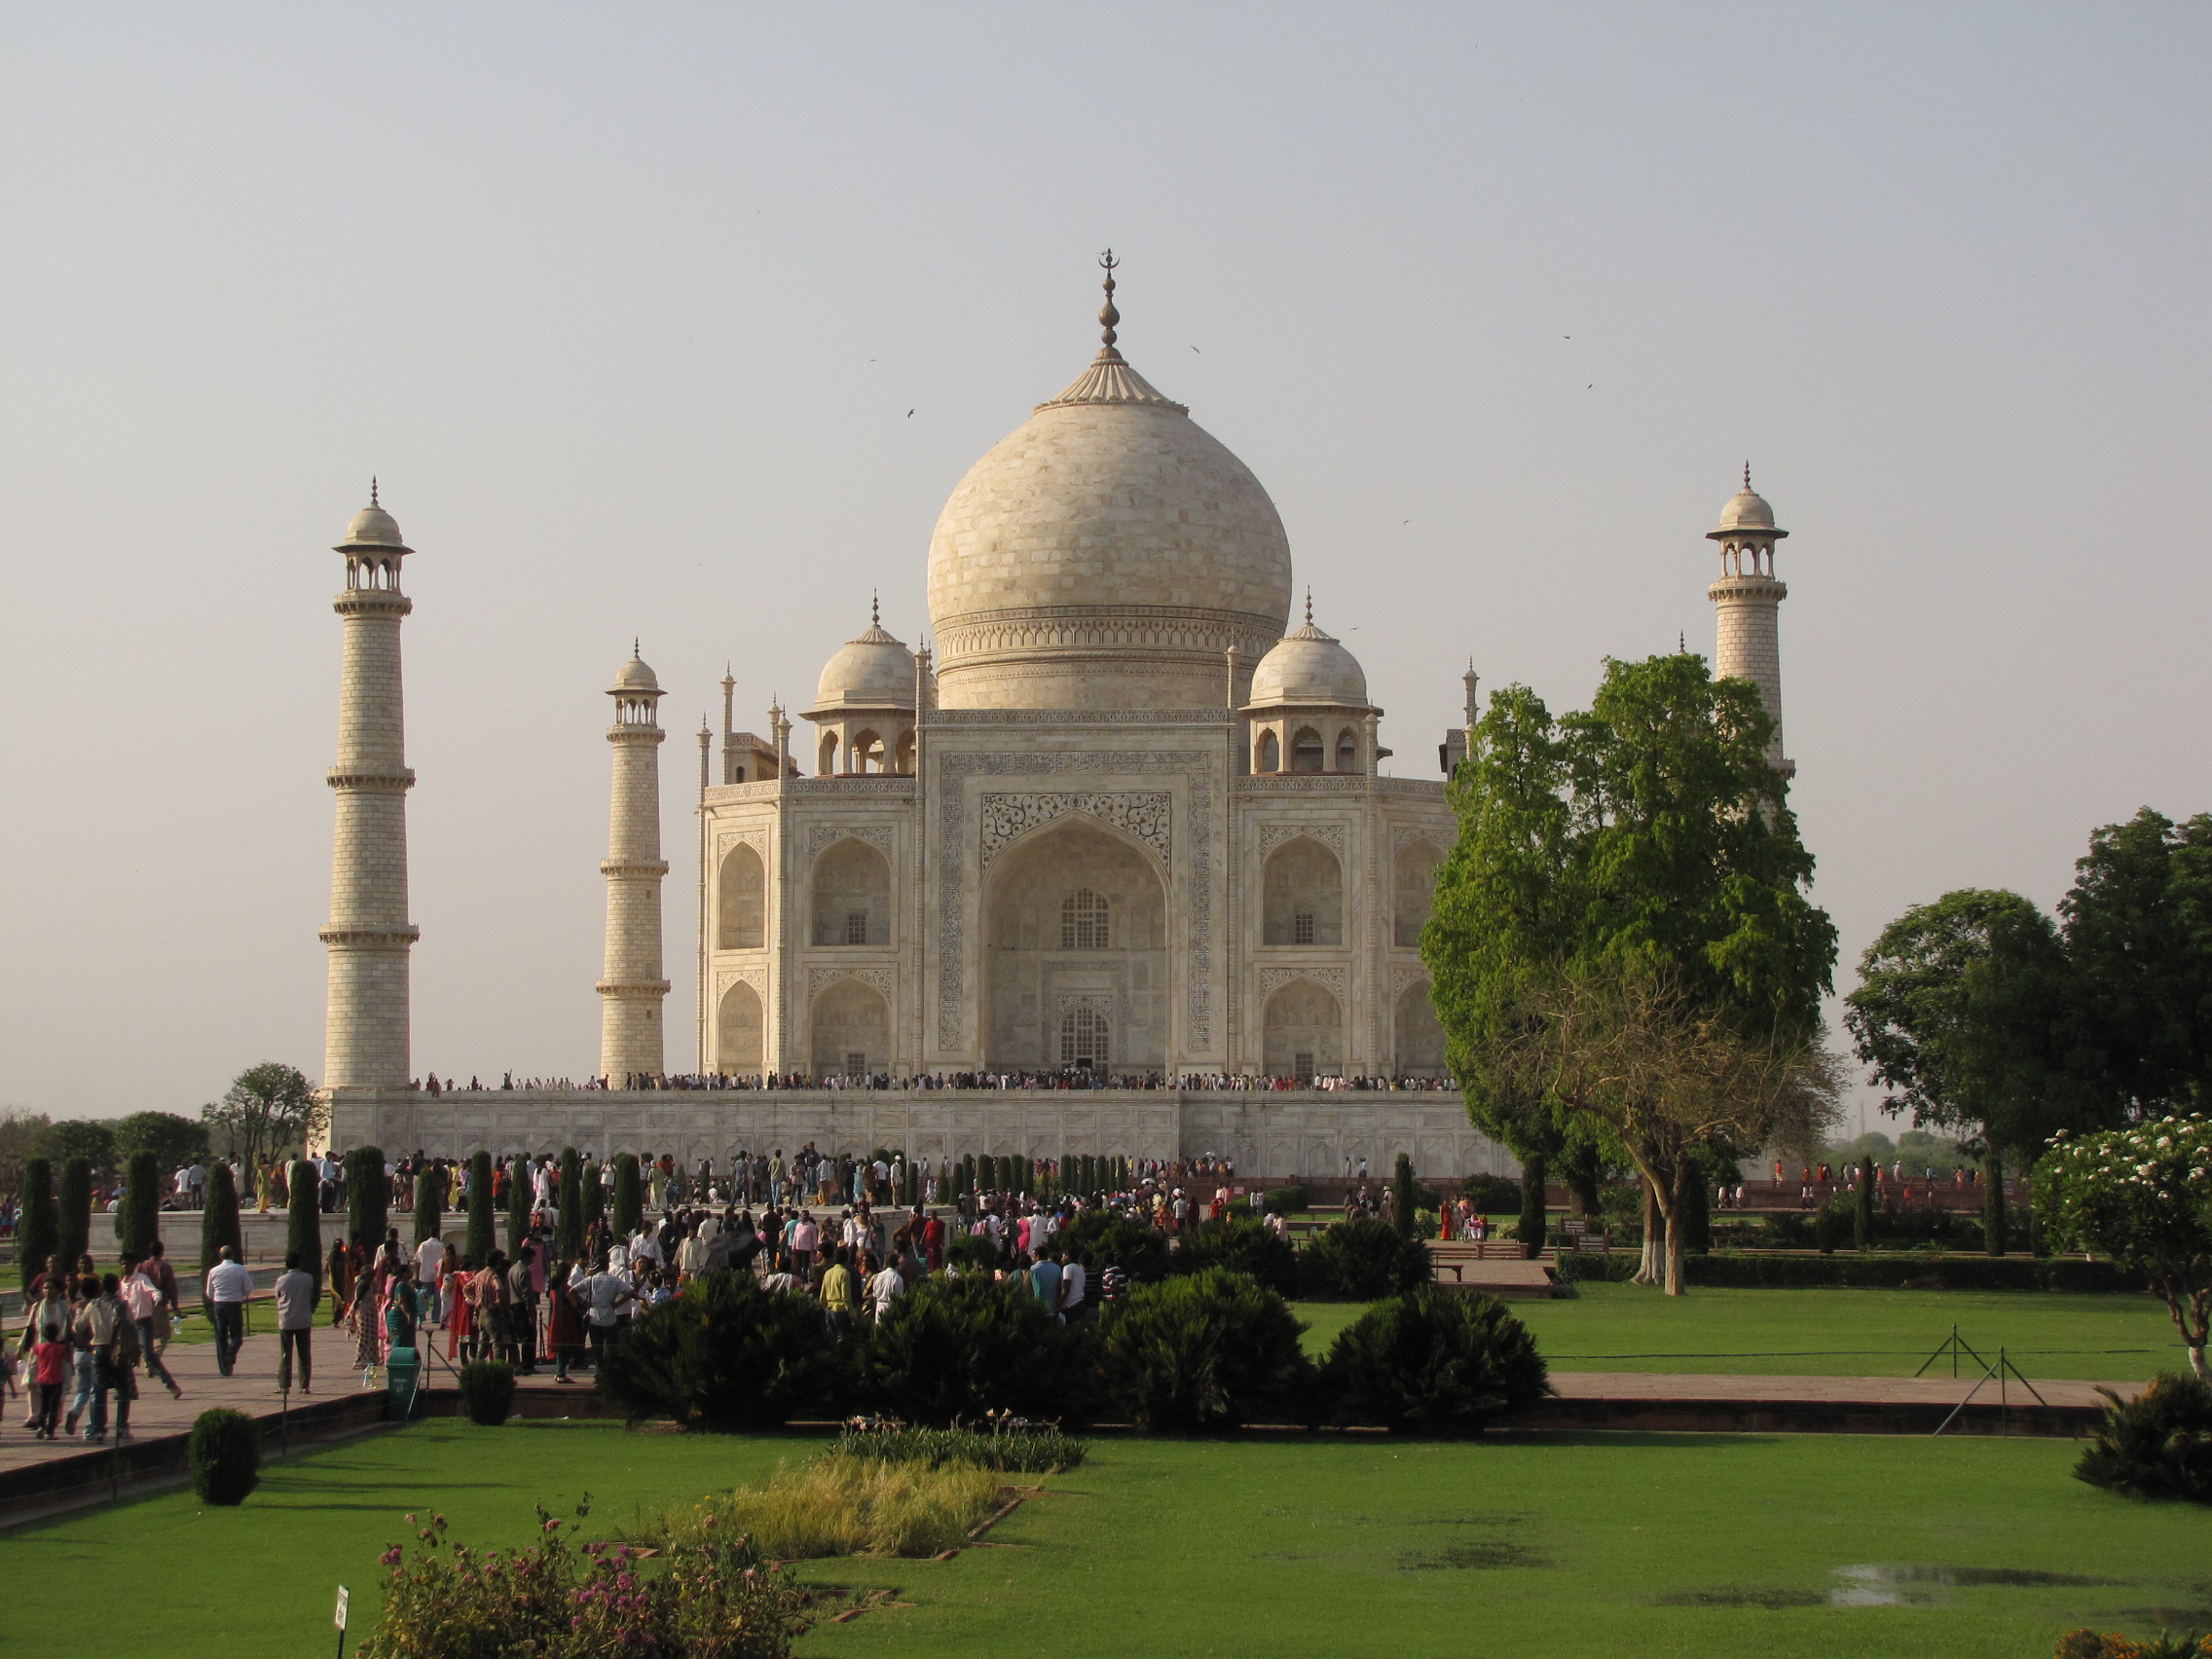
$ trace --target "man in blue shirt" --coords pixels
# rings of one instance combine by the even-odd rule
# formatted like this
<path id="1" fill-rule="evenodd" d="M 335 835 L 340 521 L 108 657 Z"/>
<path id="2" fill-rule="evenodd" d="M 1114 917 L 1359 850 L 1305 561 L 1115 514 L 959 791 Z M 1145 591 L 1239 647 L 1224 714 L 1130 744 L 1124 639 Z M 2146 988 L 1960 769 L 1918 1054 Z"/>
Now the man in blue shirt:
<path id="1" fill-rule="evenodd" d="M 1061 1272 L 1059 1266 L 1048 1255 L 1041 1254 L 1029 1270 L 1030 1286 L 1041 1305 L 1057 1319 L 1061 1318 L 1059 1311 L 1059 1299 Z"/>

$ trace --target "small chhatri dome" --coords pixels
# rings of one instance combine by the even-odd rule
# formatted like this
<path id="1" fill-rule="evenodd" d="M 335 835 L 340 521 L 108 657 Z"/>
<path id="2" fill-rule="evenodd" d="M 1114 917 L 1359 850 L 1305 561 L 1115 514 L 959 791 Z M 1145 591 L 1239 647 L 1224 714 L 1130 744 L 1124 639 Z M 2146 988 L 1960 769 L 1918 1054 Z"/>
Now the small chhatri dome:
<path id="1" fill-rule="evenodd" d="M 818 711 L 845 708 L 912 708 L 914 700 L 915 659 L 910 649 L 880 626 L 878 605 L 871 600 L 871 621 L 867 630 L 841 647 L 827 663 L 819 680 L 816 701 Z"/>
<path id="2" fill-rule="evenodd" d="M 1356 658 L 1336 640 L 1313 624 L 1310 594 L 1308 595 L 1305 625 L 1286 635 L 1257 663 L 1251 684 L 1250 705 L 1314 705 L 1365 707 L 1368 699 L 1364 672 Z"/>
<path id="3" fill-rule="evenodd" d="M 632 657 L 619 671 L 612 694 L 641 693 L 661 694 L 655 673 L 640 658 L 638 642 L 634 641 Z"/>
<path id="4" fill-rule="evenodd" d="M 1775 526 L 1774 514 L 1770 504 L 1751 488 L 1749 462 L 1745 464 L 1743 489 L 1723 506 L 1717 532 L 1723 534 L 1743 530 L 1772 530 Z"/>
<path id="5" fill-rule="evenodd" d="M 379 503 L 377 481 L 373 478 L 371 502 L 351 517 L 339 551 L 350 547 L 389 547 L 405 550 L 400 530 L 395 521 Z"/>

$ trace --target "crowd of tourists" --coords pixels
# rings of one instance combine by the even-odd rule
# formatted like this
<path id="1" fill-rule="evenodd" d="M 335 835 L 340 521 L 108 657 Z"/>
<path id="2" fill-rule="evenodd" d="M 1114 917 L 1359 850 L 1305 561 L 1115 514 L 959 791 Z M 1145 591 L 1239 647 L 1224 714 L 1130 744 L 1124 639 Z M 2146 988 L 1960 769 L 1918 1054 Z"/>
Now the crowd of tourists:
<path id="1" fill-rule="evenodd" d="M 1296 1090 L 1390 1092 L 1454 1090 L 1456 1083 L 1443 1076 L 1391 1077 L 1332 1074 L 1304 1077 L 1248 1073 L 1182 1074 L 1170 1079 L 1158 1071 L 1111 1073 L 1099 1068 L 1072 1066 L 1058 1068 L 903 1075 L 887 1072 L 814 1074 L 794 1071 L 753 1074 L 632 1074 L 589 1079 L 579 1084 L 566 1078 L 517 1077 L 510 1071 L 494 1087 L 471 1075 L 465 1084 L 431 1074 L 410 1085 L 425 1094 L 518 1090 L 752 1090 L 834 1091 L 859 1090 L 1166 1090 L 1264 1092 Z"/>
<path id="2" fill-rule="evenodd" d="M 6 1353 L 5 1383 L 28 1401 L 23 1426 L 42 1441 L 81 1436 L 86 1443 L 101 1443 L 108 1437 L 111 1406 L 115 1442 L 129 1442 L 129 1406 L 138 1393 L 135 1377 L 140 1370 L 178 1397 L 183 1392 L 162 1359 L 179 1312 L 177 1277 L 159 1239 L 143 1259 L 126 1252 L 114 1272 L 99 1273 L 90 1253 L 80 1257 L 73 1268 L 52 1257 L 26 1281 L 23 1329 Z"/>
<path id="3" fill-rule="evenodd" d="M 801 1292 L 817 1302 L 831 1332 L 846 1336 L 888 1315 L 897 1300 L 932 1273 L 1014 1279 L 1065 1321 L 1088 1320 L 1124 1289 L 1126 1276 L 1110 1265 L 1095 1283 L 1057 1236 L 1079 1214 L 1105 1207 L 1172 1236 L 1233 1207 L 1232 1163 L 1219 1158 L 1131 1165 L 1131 1184 L 1118 1191 L 1040 1196 L 1008 1190 L 963 1192 L 951 1204 L 903 1207 L 878 1202 L 896 1184 L 897 1172 L 880 1161 L 830 1157 L 809 1146 L 788 1161 L 779 1154 L 704 1166 L 689 1178 L 666 1158 L 649 1163 L 666 1202 L 658 1219 L 619 1233 L 605 1212 L 593 1214 L 573 1254 L 563 1251 L 558 1181 L 534 1194 L 527 1228 L 511 1249 L 493 1248 L 480 1261 L 435 1235 L 407 1249 L 393 1227 L 375 1253 L 346 1242 L 334 1246 L 325 1270 L 331 1322 L 345 1331 L 349 1356 L 367 1385 L 394 1346 L 415 1347 L 424 1329 L 449 1364 L 499 1358 L 527 1376 L 550 1365 L 556 1384 L 597 1365 L 628 1325 L 711 1273 L 745 1272 L 768 1288 Z M 296 1351 L 304 1388 L 311 1375 L 305 1325 L 280 1308 L 280 1325 L 304 1333 L 284 1346 L 285 1379 Z M 1184 1179 L 1216 1182 L 1210 1198 L 1177 1184 Z M 448 1167 L 425 1161 L 415 1179 L 445 1179 Z M 549 1160 L 519 1177 L 535 1183 Z M 1036 1170 L 1051 1185 L 1050 1164 Z"/>

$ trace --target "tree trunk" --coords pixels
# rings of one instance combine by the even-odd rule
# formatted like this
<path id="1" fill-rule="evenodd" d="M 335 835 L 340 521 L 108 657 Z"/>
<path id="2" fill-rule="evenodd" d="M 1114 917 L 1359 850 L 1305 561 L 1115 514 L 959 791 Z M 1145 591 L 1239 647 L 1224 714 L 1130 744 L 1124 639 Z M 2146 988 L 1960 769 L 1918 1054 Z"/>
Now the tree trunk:
<path id="1" fill-rule="evenodd" d="M 1516 1235 L 1525 1248 L 1527 1259 L 1539 1259 L 1546 1241 L 1548 1160 L 1540 1154 L 1523 1159 L 1522 1208 Z"/>
<path id="2" fill-rule="evenodd" d="M 1985 1253 L 1992 1257 L 2002 1257 L 2006 1252 L 2006 1211 L 2002 1156 L 1993 1142 L 1985 1155 L 1984 1165 L 1985 1187 L 1983 1224 L 1985 1238 Z"/>
<path id="3" fill-rule="evenodd" d="M 1663 1256 L 1667 1232 L 1652 1181 L 1646 1175 L 1641 1181 L 1643 1238 L 1639 1270 L 1631 1282 L 1647 1285 L 1662 1283 L 1664 1273 Z"/>
<path id="4" fill-rule="evenodd" d="M 1594 1223 L 1600 1219 L 1602 1207 L 1599 1181 L 1601 1162 L 1595 1147 L 1583 1145 L 1569 1148 L 1562 1161 L 1562 1177 L 1567 1193 L 1569 1215 Z"/>
<path id="5" fill-rule="evenodd" d="M 1676 1297 L 1683 1294 L 1683 1267 L 1686 1242 L 1686 1229 L 1681 1224 L 1687 1208 L 1687 1190 L 1691 1182 L 1703 1179 L 1694 1160 L 1684 1158 L 1676 1167 L 1670 1200 L 1666 1206 L 1667 1239 L 1665 1270 L 1665 1294 Z"/>

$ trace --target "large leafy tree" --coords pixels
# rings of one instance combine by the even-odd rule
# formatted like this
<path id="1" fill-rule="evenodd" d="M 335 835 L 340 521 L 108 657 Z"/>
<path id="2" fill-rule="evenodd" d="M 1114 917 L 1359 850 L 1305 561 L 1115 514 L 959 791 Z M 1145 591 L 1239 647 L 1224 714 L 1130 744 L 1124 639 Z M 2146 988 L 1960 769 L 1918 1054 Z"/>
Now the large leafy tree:
<path id="1" fill-rule="evenodd" d="M 2077 864 L 2077 881 L 2059 907 L 2079 992 L 2077 1040 L 2094 1053 L 2118 1117 L 2194 1111 L 2212 1104 L 2212 816 L 2200 814 L 2178 825 L 2146 806 L 2131 820 L 2095 830 L 2087 854 Z"/>
<path id="2" fill-rule="evenodd" d="M 64 1163 L 73 1159 L 83 1159 L 93 1170 L 105 1170 L 114 1166 L 117 1154 L 115 1124 L 101 1120 L 64 1120 L 48 1125 L 39 1132 L 34 1142 L 35 1152 L 53 1161 Z"/>
<path id="3" fill-rule="evenodd" d="M 303 1147 L 324 1127 L 328 1109 L 314 1098 L 310 1083 L 296 1067 L 269 1060 L 240 1073 L 219 1102 L 205 1104 L 201 1116 L 221 1151 L 241 1161 L 249 1174 L 290 1147 Z"/>
<path id="4" fill-rule="evenodd" d="M 1495 692 L 1451 793 L 1461 832 L 1441 872 L 1422 946 L 1451 1057 L 1476 1122 L 1517 1149 L 1585 1133 L 1615 1144 L 1644 1181 L 1647 1218 L 1667 1224 L 1666 1287 L 1680 1293 L 1681 1217 L 1702 1152 L 1734 1157 L 1794 1121 L 1801 1128 L 1818 1117 L 1834 1085 L 1820 1056 L 1820 1003 L 1832 981 L 1835 929 L 1804 892 L 1814 867 L 1786 801 L 1786 781 L 1766 756 L 1773 723 L 1749 682 L 1713 680 L 1703 658 L 1688 654 L 1611 662 L 1590 711 L 1558 719 L 1525 686 Z"/>
<path id="5" fill-rule="evenodd" d="M 1991 1203 L 1991 1249 L 2003 1249 L 2002 1181 L 2008 1155 L 2033 1156 L 2053 1132 L 2094 1121 L 2100 1102 L 2075 1048 L 2079 987 L 2064 941 L 2050 919 L 2020 894 L 1968 888 L 1910 909 L 1885 928 L 1861 958 L 1859 986 L 1846 999 L 1845 1022 L 1859 1058 L 1887 1091 L 1882 1109 L 1982 1141 Z"/>
<path id="6" fill-rule="evenodd" d="M 206 1124 L 169 1112 L 144 1111 L 128 1115 L 113 1125 L 116 1153 L 127 1160 L 142 1153 L 152 1155 L 161 1170 L 166 1174 L 206 1159 L 211 1154 Z"/>

